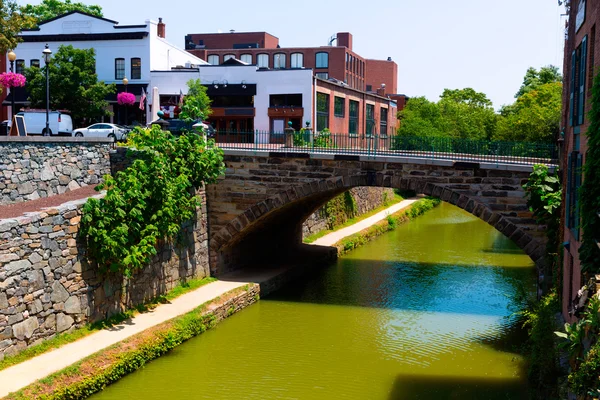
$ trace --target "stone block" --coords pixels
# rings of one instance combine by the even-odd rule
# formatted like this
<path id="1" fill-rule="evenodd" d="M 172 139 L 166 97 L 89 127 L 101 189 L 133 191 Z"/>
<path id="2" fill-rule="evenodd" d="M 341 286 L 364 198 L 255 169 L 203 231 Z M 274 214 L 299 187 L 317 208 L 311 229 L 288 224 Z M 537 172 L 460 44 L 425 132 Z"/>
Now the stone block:
<path id="1" fill-rule="evenodd" d="M 7 295 L 4 293 L 0 293 L 0 312 L 1 312 L 8 308 L 9 306 Z"/>
<path id="2" fill-rule="evenodd" d="M 35 317 L 29 318 L 24 321 L 13 326 L 13 334 L 17 339 L 22 340 L 31 338 L 33 334 L 39 327 L 38 319 Z"/>
<path id="3" fill-rule="evenodd" d="M 11 263 L 5 265 L 4 268 L 8 275 L 14 275 L 19 274 L 24 271 L 32 267 L 32 265 L 30 261 L 26 260 L 18 260 L 20 261 L 9 262 Z"/>
<path id="4" fill-rule="evenodd" d="M 81 303 L 78 296 L 71 296 L 65 303 L 64 308 L 66 313 L 71 314 L 80 314 L 81 312 Z"/>
<path id="5" fill-rule="evenodd" d="M 61 302 L 65 302 L 70 296 L 68 292 L 64 287 L 59 281 L 54 281 L 52 285 L 52 288 L 51 301 L 55 303 Z"/>
<path id="6" fill-rule="evenodd" d="M 73 318 L 69 316 L 62 313 L 59 313 L 56 317 L 56 330 L 58 334 L 67 330 L 73 326 L 74 320 Z"/>

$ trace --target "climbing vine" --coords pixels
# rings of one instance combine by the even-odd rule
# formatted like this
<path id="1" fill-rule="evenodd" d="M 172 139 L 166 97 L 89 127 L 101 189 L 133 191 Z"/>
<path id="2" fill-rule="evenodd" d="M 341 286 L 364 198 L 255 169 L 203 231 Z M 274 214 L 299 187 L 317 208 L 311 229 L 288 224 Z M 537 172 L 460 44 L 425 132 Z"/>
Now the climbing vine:
<path id="1" fill-rule="evenodd" d="M 335 227 L 344 223 L 348 220 L 355 217 L 358 210 L 356 201 L 349 190 L 341 195 L 338 196 L 327 202 L 324 207 L 321 208 L 322 216 L 326 218 L 328 229 L 334 229 Z"/>
<path id="2" fill-rule="evenodd" d="M 195 190 L 205 184 L 214 182 L 224 171 L 222 152 L 212 142 L 206 143 L 201 135 L 183 134 L 177 138 L 155 126 L 151 129 L 136 129 L 128 138 L 129 149 L 128 156 L 134 159 L 133 164 L 124 171 L 117 172 L 114 176 L 107 175 L 96 190 L 106 190 L 105 198 L 98 199 L 90 198 L 84 206 L 80 233 L 86 242 L 88 255 L 97 262 L 100 269 L 123 273 L 127 276 L 144 267 L 156 253 L 156 247 L 159 240 L 171 240 L 177 236 L 183 223 L 193 218 L 200 201 Z"/>
<path id="3" fill-rule="evenodd" d="M 591 110 L 588 115 L 590 123 L 586 133 L 588 146 L 585 157 L 585 163 L 583 168 L 584 178 L 580 191 L 580 207 L 581 225 L 583 233 L 583 240 L 579 252 L 581 262 L 583 271 L 594 273 L 600 271 L 600 252 L 595 241 L 600 239 L 600 218 L 597 213 L 600 212 L 600 76 L 596 76 L 592 91 L 592 95 Z"/>
<path id="4" fill-rule="evenodd" d="M 546 249 L 547 263 L 553 275 L 556 280 L 560 279 L 560 269 L 561 261 L 558 252 L 560 237 L 560 216 L 562 200 L 562 191 L 560 181 L 557 175 L 551 174 L 547 165 L 535 165 L 527 183 L 523 186 L 526 192 L 527 204 L 534 215 L 539 224 L 546 225 L 546 234 L 548 239 Z M 559 281 L 553 283 L 555 287 L 560 287 Z"/>

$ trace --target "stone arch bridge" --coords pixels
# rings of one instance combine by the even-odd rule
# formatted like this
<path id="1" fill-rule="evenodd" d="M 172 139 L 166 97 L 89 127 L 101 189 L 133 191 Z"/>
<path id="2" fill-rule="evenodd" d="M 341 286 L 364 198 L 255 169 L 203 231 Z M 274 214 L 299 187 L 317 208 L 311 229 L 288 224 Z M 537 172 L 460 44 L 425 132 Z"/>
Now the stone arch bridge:
<path id="1" fill-rule="evenodd" d="M 537 225 L 526 205 L 525 193 L 522 187 L 532 170 L 532 166 L 524 164 L 501 164 L 481 162 L 465 162 L 422 158 L 295 153 L 225 150 L 226 174 L 218 183 L 207 187 L 209 239 L 212 274 L 218 275 L 228 272 L 234 268 L 289 256 L 301 242 L 303 222 L 328 200 L 354 187 L 372 186 L 413 190 L 417 192 L 438 197 L 467 211 L 493 226 L 516 243 L 541 268 L 543 264 L 545 245 L 543 227 Z"/>

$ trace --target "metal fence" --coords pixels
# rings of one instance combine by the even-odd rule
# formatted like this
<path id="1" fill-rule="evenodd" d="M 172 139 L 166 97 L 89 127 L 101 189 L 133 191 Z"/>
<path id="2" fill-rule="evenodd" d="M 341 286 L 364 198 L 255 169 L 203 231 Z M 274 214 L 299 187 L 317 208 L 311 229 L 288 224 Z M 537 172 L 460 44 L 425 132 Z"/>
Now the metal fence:
<path id="1" fill-rule="evenodd" d="M 309 131 L 300 131 L 292 133 L 276 133 L 260 131 L 244 132 L 222 132 L 215 132 L 213 137 L 220 148 L 227 149 L 263 151 L 280 151 L 300 153 L 317 153 L 351 155 L 412 157 L 474 162 L 485 162 L 503 164 L 522 164 L 527 165 L 538 164 L 557 165 L 558 153 L 555 144 L 546 143 L 486 141 L 441 137 L 407 137 L 403 136 L 331 134 L 326 132 L 313 134 Z"/>

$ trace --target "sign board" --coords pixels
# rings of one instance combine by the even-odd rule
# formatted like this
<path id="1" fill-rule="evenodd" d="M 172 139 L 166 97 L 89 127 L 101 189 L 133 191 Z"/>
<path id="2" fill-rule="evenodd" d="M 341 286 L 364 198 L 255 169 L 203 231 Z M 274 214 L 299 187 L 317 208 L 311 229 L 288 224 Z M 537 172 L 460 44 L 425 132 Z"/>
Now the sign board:
<path id="1" fill-rule="evenodd" d="M 27 136 L 27 134 L 24 116 L 20 115 L 15 115 L 11 124 L 11 126 L 9 136 Z"/>
<path id="2" fill-rule="evenodd" d="M 585 20 L 586 14 L 586 0 L 579 0 L 578 5 L 576 17 L 576 32 L 580 29 L 583 24 Z"/>

